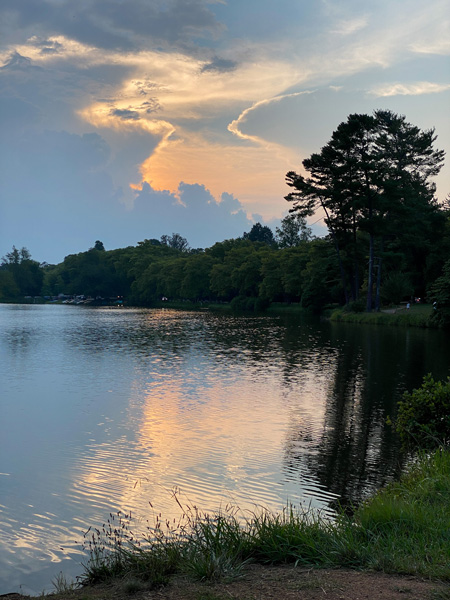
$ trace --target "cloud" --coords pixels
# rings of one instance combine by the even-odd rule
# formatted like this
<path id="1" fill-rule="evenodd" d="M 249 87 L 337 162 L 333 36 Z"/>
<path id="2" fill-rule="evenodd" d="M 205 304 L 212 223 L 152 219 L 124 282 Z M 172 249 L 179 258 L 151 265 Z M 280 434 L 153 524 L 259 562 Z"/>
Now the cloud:
<path id="1" fill-rule="evenodd" d="M 96 233 L 117 216 L 118 203 L 114 199 L 115 189 L 107 168 L 110 157 L 110 149 L 104 140 L 96 133 L 77 135 L 66 132 L 54 132 L 30 133 L 26 129 L 20 137 L 0 139 L 0 223 L 2 246 L 9 249 L 13 246 L 27 246 L 37 259 L 52 261 L 57 257 L 84 247 L 84 239 L 97 239 Z"/>
<path id="2" fill-rule="evenodd" d="M 368 20 L 367 16 L 361 16 L 363 17 L 353 18 L 346 20 L 340 21 L 336 23 L 333 32 L 345 36 L 350 35 L 365 28 L 368 24 Z"/>
<path id="3" fill-rule="evenodd" d="M 246 134 L 242 130 L 242 126 L 247 122 L 249 115 L 254 112 L 276 103 L 280 103 L 287 98 L 295 98 L 302 95 L 312 93 L 308 91 L 300 92 L 285 95 L 277 96 L 273 98 L 265 99 L 254 103 L 251 107 L 247 108 L 240 114 L 238 118 L 232 121 L 228 126 L 228 130 L 240 138 L 250 140 L 256 143 L 264 145 L 267 144 L 263 139 L 255 135 Z"/>
<path id="4" fill-rule="evenodd" d="M 42 36 L 63 35 L 81 43 L 110 50 L 128 50 L 155 45 L 188 47 L 193 38 L 214 36 L 219 34 L 222 28 L 204 0 L 165 0 L 164 4 L 156 0 L 86 0 L 74 3 L 70 0 L 61 0 L 56 3 L 51 0 L 20 0 L 2 0 L 0 8 L 0 21 L 4 24 L 0 31 L 5 41 L 17 41 L 19 34 L 23 41 L 31 36 Z"/>
<path id="5" fill-rule="evenodd" d="M 112 116 L 116 116 L 124 120 L 136 120 L 140 118 L 139 112 L 133 110 L 127 109 L 112 109 L 110 113 Z"/>
<path id="6" fill-rule="evenodd" d="M 180 180 L 192 184 L 201 181 L 216 198 L 220 198 L 223 191 L 232 193 L 238 197 L 242 205 L 249 213 L 260 212 L 267 218 L 279 213 L 284 203 L 285 187 L 284 176 L 298 161 L 297 153 L 291 149 L 275 144 L 270 144 L 270 152 L 267 146 L 249 144 L 236 146 L 232 140 L 216 142 L 206 139 L 200 134 L 180 131 L 180 137 L 176 139 L 168 139 L 157 147 L 155 151 L 142 166 L 142 180 L 149 182 L 155 190 L 169 189 L 176 195 Z"/>
<path id="7" fill-rule="evenodd" d="M 148 183 L 144 183 L 138 192 L 133 210 L 129 212 L 128 218 L 133 225 L 133 232 L 140 234 L 142 239 L 152 237 L 159 237 L 163 233 L 177 232 L 186 237 L 192 246 L 201 247 L 208 247 L 221 240 L 240 236 L 247 229 L 251 227 L 252 221 L 248 218 L 242 205 L 233 195 L 224 193 L 218 202 L 204 185 L 181 182 L 176 193 L 154 190 Z"/>
<path id="8" fill-rule="evenodd" d="M 252 223 L 238 199 L 230 193 L 222 193 L 217 201 L 204 185 L 181 183 L 175 193 L 155 190 L 146 182 L 133 191 L 134 205 L 126 207 L 122 201 L 123 190 L 116 183 L 128 183 L 131 171 L 136 173 L 142 157 L 148 150 L 149 136 L 144 131 L 140 138 L 124 136 L 122 132 L 122 154 L 113 152 L 106 141 L 96 133 L 78 135 L 65 132 L 44 131 L 32 134 L 25 129 L 23 136 L 15 139 L 4 135 L 0 141 L 0 256 L 9 251 L 13 245 L 27 246 L 36 260 L 58 262 L 68 254 L 85 250 L 92 246 L 96 239 L 101 239 L 108 249 L 132 245 L 144 239 L 179 232 L 195 247 L 207 247 L 220 240 L 241 235 Z M 17 106 L 4 100 L 0 107 L 16 119 L 33 117 L 33 112 L 26 103 Z M 123 177 L 115 181 L 112 173 L 122 171 Z"/>
<path id="9" fill-rule="evenodd" d="M 5 96 L 0 98 L 0 143 L 7 152 L 7 145 L 16 138 L 23 133 L 24 130 L 29 130 L 39 118 L 39 111 L 33 104 L 16 97 Z M 11 136 L 12 140 L 9 139 Z"/>
<path id="10" fill-rule="evenodd" d="M 419 82 L 406 84 L 400 83 L 380 85 L 370 90 L 369 94 L 379 97 L 386 97 L 400 95 L 410 95 L 414 96 L 428 94 L 440 93 L 450 89 L 450 84 L 441 84 L 423 81 L 424 82 Z"/>
<path id="11" fill-rule="evenodd" d="M 237 62 L 221 58 L 215 57 L 212 61 L 206 64 L 202 68 L 202 72 L 209 71 L 223 72 L 228 71 L 234 70 L 237 66 Z"/>
<path id="12" fill-rule="evenodd" d="M 36 46 L 42 54 L 54 54 L 58 53 L 63 49 L 63 45 L 59 42 L 53 39 L 44 39 L 34 36 L 28 40 L 28 44 Z"/>

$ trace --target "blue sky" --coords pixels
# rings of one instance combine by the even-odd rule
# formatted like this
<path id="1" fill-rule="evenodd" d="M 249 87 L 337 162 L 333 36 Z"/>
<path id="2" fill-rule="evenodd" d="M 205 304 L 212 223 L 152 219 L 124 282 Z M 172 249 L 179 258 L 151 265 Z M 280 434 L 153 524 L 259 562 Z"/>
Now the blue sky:
<path id="1" fill-rule="evenodd" d="M 14 246 L 27 246 L 37 261 L 60 262 L 67 254 L 85 251 L 99 238 L 107 249 L 135 245 L 138 241 L 178 231 L 194 247 L 206 247 L 249 230 L 256 220 L 274 227 L 287 210 L 285 176 L 288 170 L 301 170 L 301 161 L 326 143 L 337 125 L 353 112 L 369 113 L 378 108 L 394 110 L 422 129 L 436 128 L 436 147 L 450 152 L 450 6 L 448 0 L 374 0 L 370 3 L 353 0 L 216 0 L 2 0 L 0 7 L 0 257 Z M 438 199 L 443 200 L 450 191 L 450 158 L 436 180 Z"/>

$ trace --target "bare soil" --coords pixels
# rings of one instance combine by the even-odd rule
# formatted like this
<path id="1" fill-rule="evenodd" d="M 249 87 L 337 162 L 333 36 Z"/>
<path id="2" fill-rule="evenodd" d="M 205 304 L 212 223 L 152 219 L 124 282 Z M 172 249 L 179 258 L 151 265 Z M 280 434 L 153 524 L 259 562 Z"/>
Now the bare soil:
<path id="1" fill-rule="evenodd" d="M 149 589 L 134 581 L 120 582 L 106 586 L 87 587 L 71 592 L 52 595 L 51 600 L 293 600 L 450 600 L 450 587 L 448 583 L 426 580 L 415 577 L 346 570 L 310 570 L 285 566 L 270 567 L 254 565 L 248 568 L 243 577 L 228 582 L 200 583 L 180 578 L 173 578 L 167 586 L 156 589 Z M 18 593 L 2 596 L 2 600 L 25 600 Z"/>

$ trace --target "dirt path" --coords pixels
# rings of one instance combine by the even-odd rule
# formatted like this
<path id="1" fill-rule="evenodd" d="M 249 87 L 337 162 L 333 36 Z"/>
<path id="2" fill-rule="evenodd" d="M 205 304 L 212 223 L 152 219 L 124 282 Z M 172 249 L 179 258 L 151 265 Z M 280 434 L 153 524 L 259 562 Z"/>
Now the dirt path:
<path id="1" fill-rule="evenodd" d="M 450 585 L 407 576 L 401 576 L 344 570 L 307 570 L 302 568 L 284 567 L 263 567 L 254 565 L 248 568 L 245 574 L 242 578 L 226 583 L 196 583 L 176 578 L 166 587 L 154 590 L 138 589 L 138 584 L 124 583 L 108 586 L 81 589 L 71 593 L 53 595 L 53 600 L 238 600 L 403 600 L 450 600 Z M 21 596 L 13 594 L 5 597 L 1 600 L 23 600 Z"/>

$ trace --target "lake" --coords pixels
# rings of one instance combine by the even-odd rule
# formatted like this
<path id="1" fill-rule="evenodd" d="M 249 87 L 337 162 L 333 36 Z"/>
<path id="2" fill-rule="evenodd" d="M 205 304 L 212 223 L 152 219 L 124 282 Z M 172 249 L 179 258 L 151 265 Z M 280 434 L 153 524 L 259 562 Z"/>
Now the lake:
<path id="1" fill-rule="evenodd" d="M 210 512 L 230 502 L 244 509 L 262 506 L 278 511 L 289 503 L 313 507 L 332 515 L 337 504 L 355 504 L 397 474 L 400 462 L 398 440 L 386 422 L 404 390 L 419 386 L 426 372 L 443 379 L 450 374 L 450 339 L 441 331 L 322 322 L 316 319 L 296 316 L 236 316 L 205 311 L 188 312 L 159 309 L 118 309 L 52 305 L 0 305 L 0 375 L 1 403 L 0 446 L 0 592 L 42 593 L 62 570 L 68 579 L 81 573 L 85 555 L 80 544 L 88 526 L 100 526 L 117 510 L 132 510 L 139 523 L 159 513 L 171 518 L 180 512 L 172 494 L 176 488 L 181 501 Z"/>

